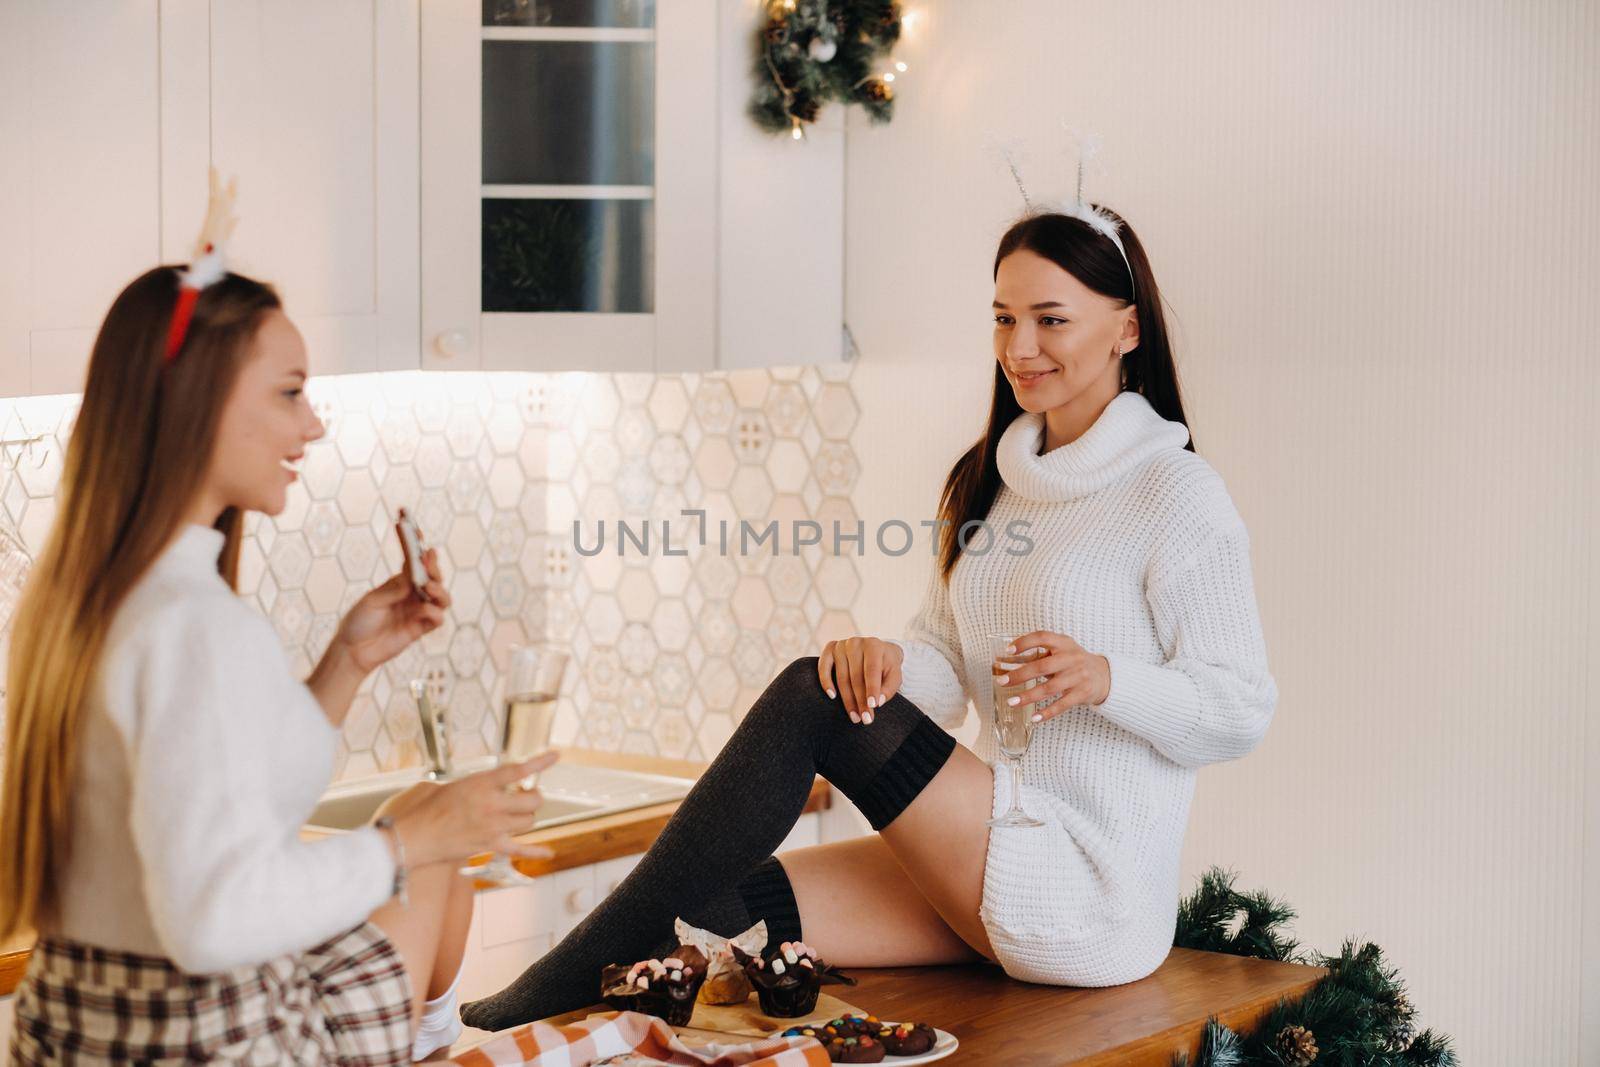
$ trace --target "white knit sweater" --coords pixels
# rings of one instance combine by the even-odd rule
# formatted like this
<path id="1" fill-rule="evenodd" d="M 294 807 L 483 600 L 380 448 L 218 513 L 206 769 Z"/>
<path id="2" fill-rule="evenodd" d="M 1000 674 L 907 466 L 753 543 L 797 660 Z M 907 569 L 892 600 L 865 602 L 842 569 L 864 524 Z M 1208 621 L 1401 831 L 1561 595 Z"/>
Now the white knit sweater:
<path id="1" fill-rule="evenodd" d="M 1255 600 L 1246 530 L 1218 474 L 1186 445 L 1188 429 L 1160 417 L 1140 393 L 1122 392 L 1079 439 L 1043 454 L 1044 417 L 1025 412 L 1002 435 L 997 460 L 1003 484 L 987 518 L 999 539 L 988 554 L 963 553 L 946 588 L 935 567 L 924 602 L 904 641 L 903 694 L 949 730 L 961 724 L 970 698 L 980 717 L 979 756 L 995 761 L 988 633 L 1019 635 L 1038 628 L 1066 634 L 1111 663 L 1111 691 L 1102 706 L 1076 705 L 1037 727 L 1024 763 L 1023 804 L 1046 828 L 991 830 L 981 913 L 1001 965 L 1016 979 L 1098 987 L 1133 981 L 1154 971 L 1171 947 L 1180 890 L 1178 865 L 1198 766 L 1246 755 L 1263 736 L 1277 704 Z M 1007 555 L 1002 534 L 1014 520 L 1025 520 L 1034 546 L 1026 555 Z M 1009 805 L 1011 779 L 1003 760 L 996 765 L 993 812 Z"/>
<path id="2" fill-rule="evenodd" d="M 314 842 L 300 841 L 299 831 L 330 780 L 337 733 L 308 689 L 294 677 L 272 625 L 231 590 L 215 569 L 224 536 L 210 528 L 187 526 L 136 585 L 117 612 L 89 694 L 72 792 L 67 862 L 53 874 L 60 893 L 60 915 L 42 931 L 105 948 L 166 957 L 186 971 L 209 974 L 303 950 L 361 922 L 390 896 L 395 865 L 381 832 L 371 828 Z"/>

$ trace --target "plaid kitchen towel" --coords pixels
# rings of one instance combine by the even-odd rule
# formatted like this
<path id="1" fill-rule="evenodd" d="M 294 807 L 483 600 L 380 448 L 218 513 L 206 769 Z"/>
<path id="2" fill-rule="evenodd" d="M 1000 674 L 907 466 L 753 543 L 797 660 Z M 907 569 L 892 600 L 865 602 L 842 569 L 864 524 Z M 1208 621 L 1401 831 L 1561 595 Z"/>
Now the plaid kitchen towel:
<path id="1" fill-rule="evenodd" d="M 599 1012 L 580 1022 L 558 1026 L 537 1021 L 504 1032 L 449 1061 L 464 1067 L 616 1067 L 652 1067 L 656 1065 L 694 1065 L 698 1067 L 828 1067 L 829 1057 L 819 1042 L 810 1037 L 770 1038 L 737 1045 L 713 1044 L 693 1049 L 684 1044 L 665 1021 L 639 1012 Z"/>

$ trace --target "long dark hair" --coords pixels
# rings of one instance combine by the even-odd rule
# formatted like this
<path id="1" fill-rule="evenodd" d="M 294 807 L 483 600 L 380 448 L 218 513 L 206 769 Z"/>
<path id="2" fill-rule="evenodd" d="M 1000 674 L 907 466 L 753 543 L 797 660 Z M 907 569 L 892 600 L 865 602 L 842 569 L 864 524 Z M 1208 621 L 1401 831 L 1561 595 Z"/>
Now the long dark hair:
<path id="1" fill-rule="evenodd" d="M 1137 283 L 1139 344 L 1123 358 L 1124 378 L 1122 390 L 1141 393 L 1161 417 L 1187 425 L 1156 280 L 1137 234 L 1115 211 L 1095 205 L 1119 221 L 1119 234 L 1129 261 L 1126 267 L 1113 242 L 1077 218 L 1056 213 L 1031 214 L 1012 225 L 1001 239 L 993 262 L 996 277 L 1000 263 L 1015 251 L 1027 250 L 1053 262 L 1095 292 L 1119 301 L 1124 308 L 1133 302 L 1133 283 Z M 947 523 L 941 527 L 940 570 L 946 582 L 961 554 L 960 532 L 964 523 L 985 519 L 1002 484 L 995 459 L 1000 437 L 1023 411 L 998 359 L 995 364 L 991 409 L 984 434 L 957 460 L 946 479 L 938 516 Z M 1131 267 L 1135 281 L 1130 282 L 1127 266 Z M 1193 436 L 1186 447 L 1194 451 Z"/>
<path id="2" fill-rule="evenodd" d="M 98 659 L 116 609 L 185 522 L 206 473 L 224 405 L 263 318 L 281 305 L 271 286 L 232 273 L 204 290 L 198 298 L 184 347 L 169 367 L 163 354 L 179 288 L 178 269 L 163 265 L 129 283 L 111 306 L 94 343 L 82 401 L 66 452 L 57 514 L 43 552 L 34 567 L 16 613 L 8 669 L 5 762 L 0 799 L 0 942 L 37 922 L 57 905 L 52 881 L 68 849 L 68 806 L 84 708 Z M 228 507 L 215 523 L 225 538 L 217 570 L 235 586 L 242 522 L 238 508 Z"/>

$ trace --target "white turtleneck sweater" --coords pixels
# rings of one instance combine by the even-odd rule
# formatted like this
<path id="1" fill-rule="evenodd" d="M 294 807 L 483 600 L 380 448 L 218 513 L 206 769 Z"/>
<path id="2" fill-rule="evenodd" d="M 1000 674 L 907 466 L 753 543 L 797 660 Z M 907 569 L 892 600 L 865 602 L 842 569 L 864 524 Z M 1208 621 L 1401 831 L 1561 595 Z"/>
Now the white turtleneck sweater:
<path id="1" fill-rule="evenodd" d="M 1039 628 L 1065 634 L 1110 662 L 1111 690 L 1101 706 L 1075 705 L 1036 727 L 1023 766 L 1023 803 L 1045 828 L 992 830 L 980 911 L 999 961 L 1013 978 L 1046 983 L 1102 987 L 1132 981 L 1153 972 L 1171 949 L 1179 897 L 1179 858 L 1198 767 L 1243 756 L 1261 740 L 1277 704 L 1252 582 L 1247 531 L 1218 474 L 1186 446 L 1188 429 L 1162 418 L 1140 393 L 1122 392 L 1079 439 L 1043 454 L 1044 417 L 1025 412 L 1003 433 L 996 458 L 1003 484 L 986 520 L 996 535 L 995 548 L 983 555 L 963 553 L 947 587 L 934 567 L 923 607 L 908 627 L 901 692 L 948 730 L 961 724 L 970 698 L 981 720 L 977 754 L 995 765 L 994 814 L 1006 810 L 1013 785 L 1005 761 L 995 761 L 988 633 L 1016 636 Z M 1004 532 L 1021 519 L 1035 545 L 1025 555 L 1006 554 Z"/>
<path id="2" fill-rule="evenodd" d="M 42 931 L 96 946 L 168 958 L 185 972 L 208 973 L 259 963 L 308 948 L 361 922 L 390 896 L 395 864 L 382 834 L 372 827 L 314 842 L 300 840 L 301 828 L 330 780 L 337 733 L 308 689 L 293 674 L 272 624 L 235 594 L 216 570 L 223 534 L 191 524 L 167 548 L 118 609 L 89 690 L 72 788 L 67 860 L 53 875 L 60 894 L 59 917 Z"/>

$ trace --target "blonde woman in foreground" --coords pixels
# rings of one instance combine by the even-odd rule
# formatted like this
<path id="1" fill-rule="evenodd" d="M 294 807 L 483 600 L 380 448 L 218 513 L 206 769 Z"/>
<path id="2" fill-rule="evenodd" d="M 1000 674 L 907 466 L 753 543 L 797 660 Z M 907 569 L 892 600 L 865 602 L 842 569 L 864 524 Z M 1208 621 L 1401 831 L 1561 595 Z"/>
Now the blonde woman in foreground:
<path id="1" fill-rule="evenodd" d="M 225 271 L 209 243 L 188 271 L 159 266 L 136 279 L 115 300 L 96 338 L 81 408 L 68 446 L 56 522 L 19 608 L 11 650 L 3 791 L 0 795 L 0 940 L 33 929 L 40 936 L 17 996 L 11 1055 L 16 1064 L 207 1061 L 366 1065 L 406 1063 L 446 1048 L 459 1031 L 454 996 L 471 909 L 471 888 L 455 865 L 476 852 L 544 853 L 516 845 L 508 835 L 531 822 L 538 794 L 507 793 L 507 784 L 551 762 L 550 756 L 399 795 L 373 826 L 311 843 L 298 831 L 330 780 L 339 728 L 364 677 L 443 621 L 450 600 L 430 552 L 425 600 L 398 574 L 355 603 L 308 681 L 294 678 L 273 626 L 234 592 L 244 511 L 278 514 L 304 448 L 324 433 L 302 390 L 308 373 L 305 345 L 269 286 Z"/>

